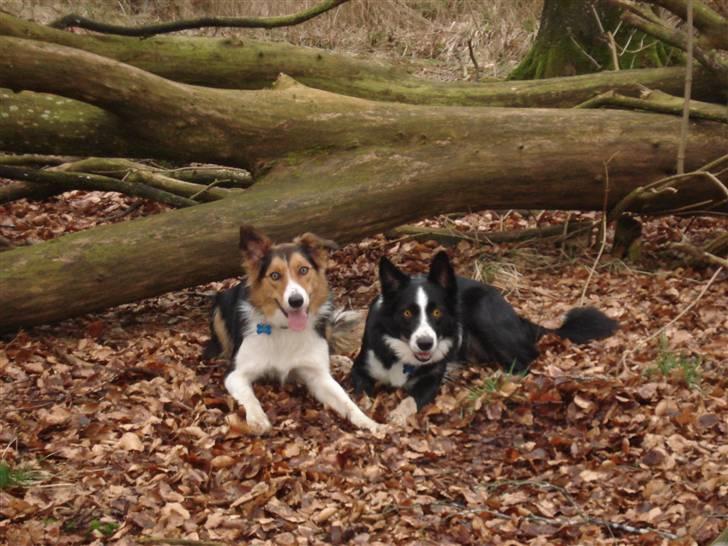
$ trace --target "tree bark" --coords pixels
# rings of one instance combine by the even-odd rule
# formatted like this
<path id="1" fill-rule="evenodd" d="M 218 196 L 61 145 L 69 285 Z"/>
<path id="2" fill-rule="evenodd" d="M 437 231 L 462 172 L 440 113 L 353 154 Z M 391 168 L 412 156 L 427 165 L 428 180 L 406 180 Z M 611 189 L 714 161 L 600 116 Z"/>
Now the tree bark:
<path id="1" fill-rule="evenodd" d="M 287 44 L 261 42 L 253 40 L 175 37 L 141 39 L 112 36 L 79 35 L 50 28 L 0 13 L 0 35 L 30 39 L 72 47 L 124 62 L 171 80 L 202 86 L 236 89 L 260 89 L 271 86 L 282 72 L 308 86 L 341 94 L 375 100 L 420 104 L 473 106 L 480 105 L 524 107 L 571 107 L 610 89 L 628 95 L 640 86 L 661 90 L 670 94 L 680 94 L 685 71 L 679 67 L 616 72 L 578 78 L 556 78 L 541 82 L 518 81 L 473 83 L 469 82 L 442 83 L 429 81 L 412 76 L 413 67 L 369 61 L 332 53 L 322 49 L 298 47 Z M 695 71 L 694 97 L 701 100 L 722 100 L 720 89 L 707 71 Z"/>
<path id="2" fill-rule="evenodd" d="M 253 223 L 276 239 L 285 240 L 301 232 L 302 226 L 343 243 L 437 213 L 486 208 L 549 208 L 599 210 L 603 205 L 605 163 L 609 170 L 608 206 L 612 206 L 638 185 L 672 172 L 680 120 L 660 115 L 610 111 L 445 107 L 427 107 L 367 101 L 308 88 L 284 77 L 274 90 L 236 91 L 187 86 L 96 55 L 51 44 L 0 37 L 0 85 L 58 93 L 90 102 L 123 119 L 129 142 L 143 141 L 156 155 L 245 166 L 258 174 L 256 185 L 239 196 L 126 223 L 102 227 L 0 254 L 0 330 L 52 321 L 232 275 L 238 272 L 237 240 L 239 223 Z M 689 168 L 697 168 L 725 151 L 726 140 L 721 123 L 694 123 L 689 136 Z M 696 182 L 647 202 L 652 212 L 719 196 L 713 184 Z"/>
<path id="3" fill-rule="evenodd" d="M 620 8 L 610 4 L 609 0 L 545 0 L 538 33 L 531 49 L 511 75 L 510 79 L 540 79 L 589 73 L 605 70 L 619 70 L 623 68 L 660 67 L 665 66 L 671 55 L 671 49 L 652 37 L 653 46 L 645 47 L 632 46 L 636 53 L 623 52 L 620 57 L 616 49 L 616 43 L 640 44 L 640 36 L 630 36 L 630 29 L 622 28 L 618 37 L 611 35 L 619 24 Z"/>

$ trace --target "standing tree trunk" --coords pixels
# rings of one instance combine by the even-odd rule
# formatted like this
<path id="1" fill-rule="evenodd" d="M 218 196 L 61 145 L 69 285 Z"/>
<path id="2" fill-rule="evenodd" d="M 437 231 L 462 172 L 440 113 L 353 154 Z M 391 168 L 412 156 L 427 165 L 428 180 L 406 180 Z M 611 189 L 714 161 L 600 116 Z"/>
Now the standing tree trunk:
<path id="1" fill-rule="evenodd" d="M 612 50 L 606 32 L 615 32 L 619 24 L 621 10 L 605 0 L 545 0 L 538 33 L 530 51 L 510 76 L 511 79 L 539 79 L 590 73 L 602 70 L 615 69 L 615 54 Z M 647 66 L 664 66 L 673 52 L 653 37 L 648 40 L 654 45 L 643 47 L 644 34 L 622 26 L 614 43 L 629 44 L 635 52 L 622 55 L 617 62 L 624 68 L 633 68 Z"/>

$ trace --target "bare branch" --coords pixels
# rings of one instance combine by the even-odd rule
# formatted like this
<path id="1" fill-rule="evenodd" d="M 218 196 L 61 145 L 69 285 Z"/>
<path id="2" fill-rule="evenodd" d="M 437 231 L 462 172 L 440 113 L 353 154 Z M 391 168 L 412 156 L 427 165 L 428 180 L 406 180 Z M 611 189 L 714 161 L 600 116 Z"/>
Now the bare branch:
<path id="1" fill-rule="evenodd" d="M 687 55 L 684 91 L 684 100 L 682 112 L 682 119 L 677 158 L 677 173 L 682 175 L 685 171 L 684 166 L 688 132 L 689 127 L 690 101 L 692 86 L 693 58 L 694 40 L 693 17 L 693 0 L 687 0 L 687 46 L 686 51 Z"/>
<path id="2" fill-rule="evenodd" d="M 138 37 L 145 37 L 191 29 L 207 27 L 264 28 L 268 29 L 285 26 L 293 26 L 304 22 L 343 4 L 349 0 L 325 0 L 321 4 L 292 15 L 267 17 L 207 17 L 134 27 L 129 27 L 107 24 L 91 20 L 76 14 L 69 14 L 53 22 L 49 26 L 54 28 L 61 29 L 72 27 L 82 28 L 102 33 Z"/>
<path id="3" fill-rule="evenodd" d="M 704 35 L 713 46 L 723 49 L 728 49 L 728 21 L 717 12 L 712 9 L 698 0 L 693 0 L 694 22 L 695 27 Z M 650 0 L 652 4 L 658 5 L 670 11 L 684 20 L 687 20 L 687 14 L 688 8 L 686 0 Z"/>
<path id="4" fill-rule="evenodd" d="M 103 176 L 84 173 L 76 173 L 38 170 L 11 166 L 0 166 L 0 177 L 16 180 L 41 184 L 45 187 L 54 186 L 65 191 L 80 189 L 87 190 L 112 191 L 149 199 L 165 203 L 177 207 L 185 207 L 199 204 L 193 200 L 141 184 L 135 184 Z"/>

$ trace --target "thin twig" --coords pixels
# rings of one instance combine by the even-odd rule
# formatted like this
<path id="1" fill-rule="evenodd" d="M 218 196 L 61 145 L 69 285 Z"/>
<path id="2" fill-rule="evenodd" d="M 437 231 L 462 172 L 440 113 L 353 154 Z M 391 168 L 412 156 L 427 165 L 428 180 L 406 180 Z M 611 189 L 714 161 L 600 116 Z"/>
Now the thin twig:
<path id="1" fill-rule="evenodd" d="M 602 68 L 601 64 L 584 49 L 569 31 L 569 37 L 572 42 L 582 54 L 586 56 L 594 65 L 597 70 L 601 70 Z"/>
<path id="2" fill-rule="evenodd" d="M 298 25 L 323 13 L 343 4 L 349 0 L 324 0 L 321 4 L 292 15 L 267 17 L 205 17 L 189 20 L 183 20 L 137 27 L 128 27 L 103 23 L 86 18 L 76 14 L 67 15 L 51 23 L 50 27 L 63 29 L 71 27 L 82 28 L 102 33 L 129 36 L 144 37 L 190 29 L 196 29 L 206 27 L 265 28 L 269 29 L 278 27 Z"/>
<path id="3" fill-rule="evenodd" d="M 706 284 L 695 299 L 687 306 L 674 318 L 655 332 L 646 338 L 642 340 L 642 344 L 647 342 L 656 337 L 681 318 L 695 306 L 722 271 L 724 267 L 720 266 L 715 272 L 711 278 Z"/>
<path id="4" fill-rule="evenodd" d="M 693 43 L 694 39 L 693 18 L 693 0 L 687 0 L 687 53 L 684 89 L 684 100 L 677 158 L 677 173 L 680 174 L 684 173 L 684 167 L 689 124 L 690 105 L 693 65 Z"/>
<path id="5" fill-rule="evenodd" d="M 617 71 L 620 69 L 619 64 L 617 48 L 616 42 L 613 35 L 611 31 L 606 31 L 603 25 L 600 17 L 596 8 L 595 4 L 591 4 L 591 8 L 596 20 L 598 26 L 601 33 L 607 37 L 608 42 L 612 57 L 613 65 L 613 70 Z"/>
<path id="6" fill-rule="evenodd" d="M 604 162 L 605 179 L 605 183 L 603 203 L 602 214 L 602 223 L 601 227 L 602 237 L 600 248 L 590 271 L 582 292 L 579 305 L 583 306 L 589 284 L 606 246 L 607 228 L 607 221 L 608 215 L 607 208 L 609 188 L 609 179 L 608 164 L 613 159 L 614 155 Z"/>
<path id="7" fill-rule="evenodd" d="M 218 185 L 219 185 L 220 181 L 216 180 L 214 180 L 214 181 L 207 185 L 206 187 L 194 194 L 189 197 L 190 199 L 194 200 L 199 196 L 203 194 L 209 190 L 209 189 L 213 188 Z"/>
<path id="8" fill-rule="evenodd" d="M 469 55 L 475 69 L 475 78 L 477 82 L 480 78 L 480 68 L 477 62 L 472 45 L 472 39 L 468 39 L 467 43 L 468 47 Z"/>
<path id="9" fill-rule="evenodd" d="M 585 516 L 573 519 L 567 518 L 550 518 L 533 514 L 525 514 L 524 518 L 528 520 L 551 524 L 555 526 L 576 526 L 588 524 L 595 524 L 607 528 L 635 534 L 643 535 L 649 533 L 654 533 L 671 540 L 675 540 L 680 537 L 672 533 L 649 527 L 638 527 L 628 524 L 613 522 L 600 518 Z M 433 505 L 447 506 L 457 508 L 460 513 L 486 513 L 502 519 L 512 520 L 513 516 L 499 511 L 484 507 L 478 507 L 466 508 L 455 503 L 433 503 Z M 412 507 L 403 505 L 399 508 L 410 508 Z"/>
<path id="10" fill-rule="evenodd" d="M 136 541 L 143 544 L 167 544 L 175 546 L 228 546 L 228 543 L 210 540 L 200 540 L 176 538 L 154 537 L 139 536 L 135 538 Z"/>
<path id="11" fill-rule="evenodd" d="M 662 333 L 686 314 L 697 304 L 708 289 L 722 271 L 724 267 L 720 266 L 715 272 L 708 282 L 704 286 L 694 300 L 688 305 L 675 317 L 652 334 L 636 342 L 630 349 L 625 352 L 621 360 L 621 364 L 627 363 L 626 362 L 627 357 L 633 354 L 637 348 L 642 346 Z"/>

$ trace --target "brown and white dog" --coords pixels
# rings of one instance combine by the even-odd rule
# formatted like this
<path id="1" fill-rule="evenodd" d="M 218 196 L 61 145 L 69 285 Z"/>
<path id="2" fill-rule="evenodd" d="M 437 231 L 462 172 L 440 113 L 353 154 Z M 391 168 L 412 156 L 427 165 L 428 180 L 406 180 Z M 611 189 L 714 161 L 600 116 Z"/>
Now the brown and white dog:
<path id="1" fill-rule="evenodd" d="M 217 295 L 212 312 L 212 338 L 205 352 L 205 359 L 220 354 L 231 359 L 231 368 L 225 380 L 226 389 L 245 409 L 247 423 L 254 432 L 263 433 L 271 429 L 271 424 L 254 393 L 252 383 L 265 376 L 278 378 L 281 382 L 291 379 L 304 383 L 313 396 L 358 427 L 376 431 L 381 427 L 362 412 L 329 373 L 329 348 L 325 333 L 333 322 L 333 309 L 326 280 L 327 248 L 335 248 L 335 244 L 307 232 L 290 243 L 274 245 L 270 239 L 250 226 L 240 226 L 240 245 L 246 281 Z"/>

